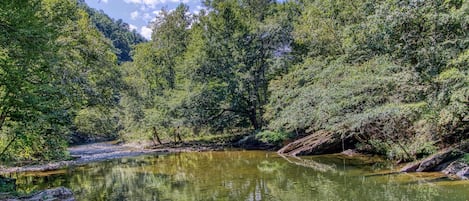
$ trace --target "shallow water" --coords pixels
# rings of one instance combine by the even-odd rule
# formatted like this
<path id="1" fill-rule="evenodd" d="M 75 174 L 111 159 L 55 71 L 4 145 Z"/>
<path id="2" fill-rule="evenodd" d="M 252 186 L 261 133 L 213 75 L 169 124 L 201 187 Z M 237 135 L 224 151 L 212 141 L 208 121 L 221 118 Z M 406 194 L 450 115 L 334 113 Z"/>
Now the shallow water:
<path id="1" fill-rule="evenodd" d="M 26 192 L 61 186 L 71 188 L 78 200 L 208 200 L 247 200 L 251 201 L 266 200 L 322 200 L 442 200 L 469 200 L 469 182 L 463 181 L 451 181 L 442 175 L 433 173 L 419 174 L 388 174 L 391 166 L 385 162 L 378 162 L 368 159 L 346 158 L 335 155 L 294 158 L 283 158 L 275 153 L 259 151 L 227 151 L 225 152 L 199 152 L 143 156 L 119 159 L 103 162 L 94 163 L 83 166 L 48 172 L 34 173 L 24 173 L 15 175 L 19 191 Z"/>

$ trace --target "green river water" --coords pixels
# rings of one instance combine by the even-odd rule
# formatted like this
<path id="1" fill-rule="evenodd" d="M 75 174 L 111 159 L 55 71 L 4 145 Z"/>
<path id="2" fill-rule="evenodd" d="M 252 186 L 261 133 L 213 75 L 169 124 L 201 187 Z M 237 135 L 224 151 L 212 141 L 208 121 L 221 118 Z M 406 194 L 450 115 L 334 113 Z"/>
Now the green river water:
<path id="1" fill-rule="evenodd" d="M 94 163 L 83 166 L 48 172 L 24 173 L 13 176 L 17 178 L 18 190 L 25 193 L 37 190 L 62 186 L 69 188 L 73 191 L 77 200 L 89 201 L 100 200 L 161 200 L 190 201 L 194 200 L 207 201 L 229 200 L 238 201 L 278 200 L 291 201 L 315 200 L 322 201 L 355 200 L 359 201 L 366 200 L 454 200 L 463 201 L 469 199 L 469 182 L 463 181 L 452 181 L 439 174 L 432 173 L 420 174 L 387 174 L 392 167 L 387 163 L 368 159 L 347 158 L 336 155 L 319 156 L 295 158 L 284 158 L 272 152 L 256 151 L 226 151 L 224 152 L 199 152 L 141 156 Z"/>

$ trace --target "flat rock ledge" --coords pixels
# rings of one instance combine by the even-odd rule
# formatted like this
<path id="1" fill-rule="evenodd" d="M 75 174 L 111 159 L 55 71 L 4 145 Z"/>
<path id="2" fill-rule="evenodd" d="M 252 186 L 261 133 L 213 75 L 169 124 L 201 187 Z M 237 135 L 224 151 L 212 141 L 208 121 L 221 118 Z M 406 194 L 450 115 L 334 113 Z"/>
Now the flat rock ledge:
<path id="1" fill-rule="evenodd" d="M 326 131 L 317 131 L 317 132 L 297 140 L 288 144 L 279 150 L 278 153 L 282 155 L 296 156 L 301 155 L 315 155 L 324 154 L 339 153 L 343 151 L 354 147 L 355 141 L 354 137 L 348 137 L 342 138 L 342 136 L 335 133 L 330 132 Z"/>
<path id="2" fill-rule="evenodd" d="M 59 187 L 57 188 L 44 190 L 44 191 L 37 192 L 31 195 L 22 197 L 12 197 L 1 200 L 10 201 L 75 201 L 75 199 L 73 193 L 70 189 L 63 187 Z"/>
<path id="3" fill-rule="evenodd" d="M 415 162 L 409 164 L 402 168 L 401 168 L 400 172 L 431 172 L 440 171 L 450 176 L 455 177 L 459 179 L 469 179 L 469 164 L 462 159 L 464 154 L 468 153 L 469 149 L 469 141 L 468 141 L 460 144 L 460 145 L 443 150 L 428 157 L 422 160 Z"/>

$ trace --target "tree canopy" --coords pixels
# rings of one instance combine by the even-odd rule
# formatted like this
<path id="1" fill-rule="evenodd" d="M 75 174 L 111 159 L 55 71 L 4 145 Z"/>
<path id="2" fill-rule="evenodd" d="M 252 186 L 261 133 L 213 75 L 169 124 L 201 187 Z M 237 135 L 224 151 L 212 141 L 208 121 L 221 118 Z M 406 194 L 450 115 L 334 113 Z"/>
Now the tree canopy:
<path id="1" fill-rule="evenodd" d="M 161 13 L 149 26 L 153 29 L 152 40 L 146 41 L 121 20 L 114 21 L 102 12 L 87 7 L 83 1 L 67 0 L 22 0 L 3 2 L 0 6 L 0 154 L 1 159 L 23 158 L 48 159 L 66 156 L 66 143 L 81 138 L 85 140 L 117 138 L 124 140 L 149 140 L 156 136 L 164 140 L 209 134 L 244 132 L 257 134 L 258 138 L 268 142 L 281 144 L 283 140 L 327 132 L 342 138 L 352 137 L 359 142 L 355 146 L 359 149 L 386 155 L 390 158 L 409 160 L 469 138 L 469 51 L 468 22 L 469 2 L 458 0 L 414 1 L 396 0 L 338 0 L 287 1 L 279 2 L 271 0 L 203 0 L 205 8 L 194 15 L 186 4 L 181 4 L 174 10 L 163 9 Z"/>

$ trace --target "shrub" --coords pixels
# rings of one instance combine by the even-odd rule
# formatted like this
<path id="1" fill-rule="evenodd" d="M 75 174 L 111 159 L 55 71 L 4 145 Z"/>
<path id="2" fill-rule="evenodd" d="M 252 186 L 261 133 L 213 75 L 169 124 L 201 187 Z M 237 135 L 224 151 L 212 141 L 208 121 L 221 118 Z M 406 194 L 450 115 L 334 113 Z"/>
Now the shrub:
<path id="1" fill-rule="evenodd" d="M 283 142 L 288 139 L 292 137 L 291 134 L 284 132 L 276 132 L 265 130 L 267 131 L 262 131 L 256 134 L 256 139 L 257 139 L 265 143 L 268 143 L 276 145 L 282 145 Z"/>

